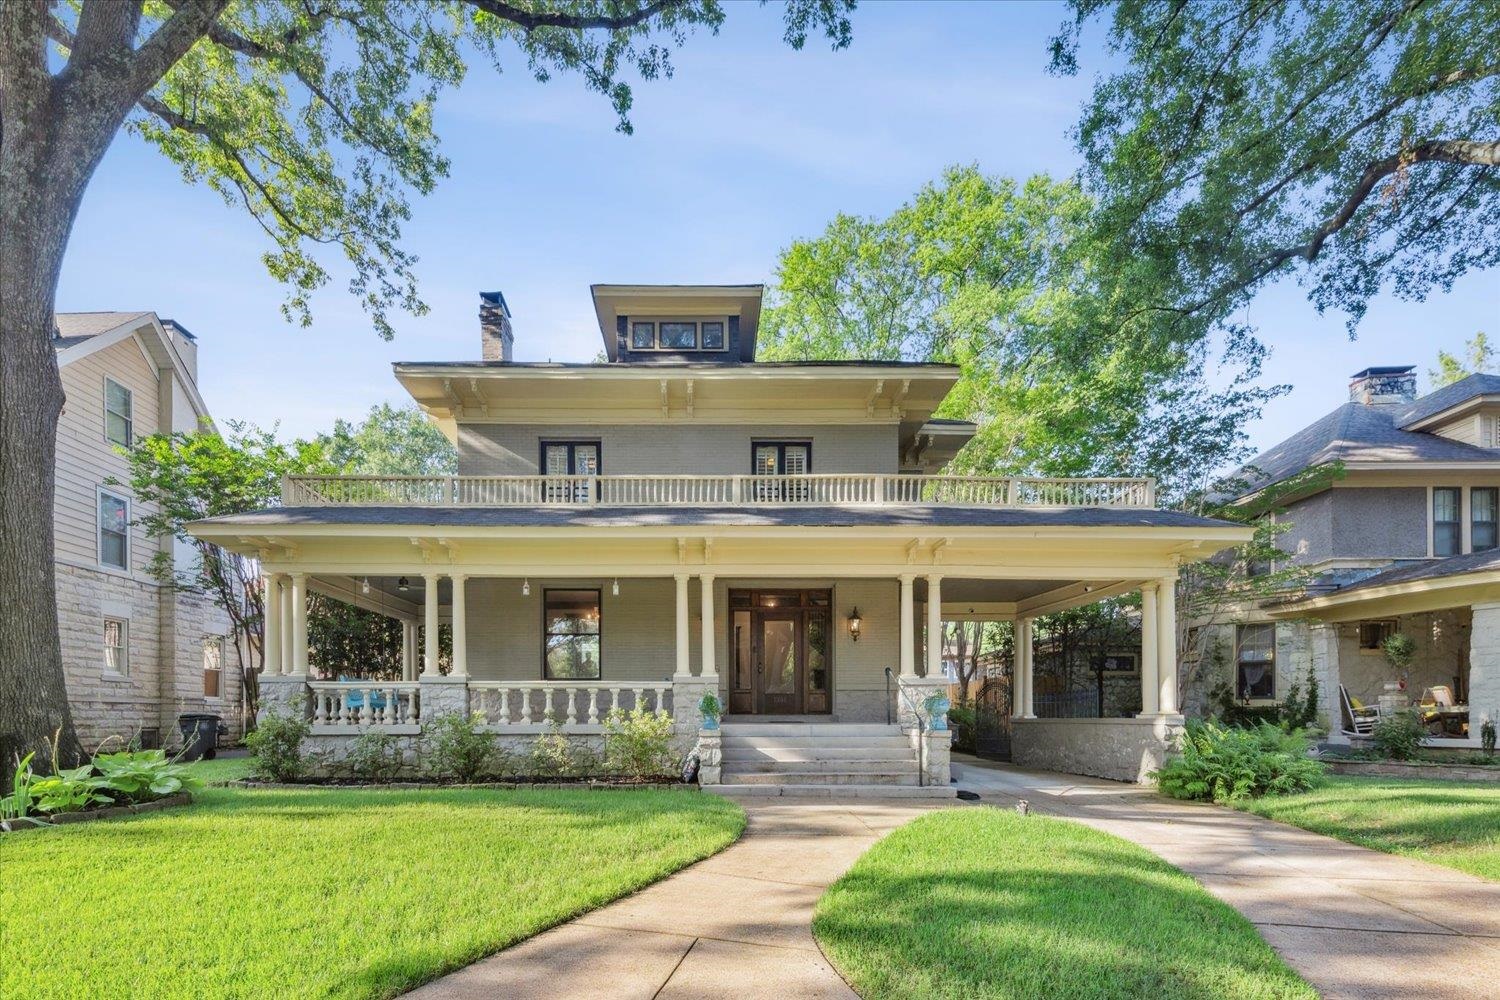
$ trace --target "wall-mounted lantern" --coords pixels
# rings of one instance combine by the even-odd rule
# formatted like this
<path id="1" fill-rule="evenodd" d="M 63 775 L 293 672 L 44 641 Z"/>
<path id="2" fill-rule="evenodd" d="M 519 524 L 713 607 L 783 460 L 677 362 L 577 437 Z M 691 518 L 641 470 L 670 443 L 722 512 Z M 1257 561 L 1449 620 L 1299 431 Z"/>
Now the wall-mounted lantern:
<path id="1" fill-rule="evenodd" d="M 857 642 L 860 638 L 862 627 L 862 620 L 857 605 L 851 612 L 847 620 L 847 625 L 849 633 L 853 641 Z"/>

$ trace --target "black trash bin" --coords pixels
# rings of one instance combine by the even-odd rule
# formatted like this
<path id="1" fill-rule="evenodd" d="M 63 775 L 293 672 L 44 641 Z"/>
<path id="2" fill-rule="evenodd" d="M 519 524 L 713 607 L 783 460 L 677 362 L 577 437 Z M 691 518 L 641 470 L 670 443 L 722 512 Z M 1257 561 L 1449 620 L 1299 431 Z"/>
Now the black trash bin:
<path id="1" fill-rule="evenodd" d="M 186 761 L 192 761 L 215 758 L 217 742 L 222 720 L 218 715 L 207 713 L 188 713 L 179 716 L 178 724 L 183 743 L 183 749 L 180 759 Z"/>

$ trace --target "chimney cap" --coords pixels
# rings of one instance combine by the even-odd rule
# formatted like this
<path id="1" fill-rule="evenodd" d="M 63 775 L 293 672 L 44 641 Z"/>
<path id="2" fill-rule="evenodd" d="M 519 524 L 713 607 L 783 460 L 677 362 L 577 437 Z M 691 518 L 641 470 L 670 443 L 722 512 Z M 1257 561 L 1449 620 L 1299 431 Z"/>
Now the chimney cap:
<path id="1" fill-rule="evenodd" d="M 1370 366 L 1349 376 L 1353 379 L 1409 374 L 1415 371 L 1416 365 L 1399 365 L 1397 366 Z"/>
<path id="2" fill-rule="evenodd" d="M 498 291 L 480 292 L 482 303 L 491 306 L 498 306 L 506 317 L 510 317 L 511 313 L 505 300 L 502 292 Z"/>

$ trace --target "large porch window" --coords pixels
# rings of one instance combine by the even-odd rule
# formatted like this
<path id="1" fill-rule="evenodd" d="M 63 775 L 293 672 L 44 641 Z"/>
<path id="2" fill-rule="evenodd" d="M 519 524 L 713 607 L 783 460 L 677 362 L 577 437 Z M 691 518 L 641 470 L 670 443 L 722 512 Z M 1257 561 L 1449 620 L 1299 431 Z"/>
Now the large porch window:
<path id="1" fill-rule="evenodd" d="M 599 590 L 548 590 L 544 594 L 544 625 L 543 676 L 548 680 L 601 679 L 601 623 Z"/>
<path id="2" fill-rule="evenodd" d="M 1268 623 L 1256 624 L 1244 624 L 1236 626 L 1236 688 L 1238 697 L 1242 700 L 1274 699 L 1275 695 L 1275 625 Z"/>

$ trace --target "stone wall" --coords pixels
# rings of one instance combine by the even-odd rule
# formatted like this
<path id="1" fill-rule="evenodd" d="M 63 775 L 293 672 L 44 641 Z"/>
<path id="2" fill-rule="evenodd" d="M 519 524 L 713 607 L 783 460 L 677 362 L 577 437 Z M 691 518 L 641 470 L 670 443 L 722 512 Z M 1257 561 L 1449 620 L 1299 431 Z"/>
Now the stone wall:
<path id="1" fill-rule="evenodd" d="M 1012 761 L 1020 766 L 1147 784 L 1149 772 L 1161 767 L 1182 727 L 1181 717 L 1163 717 L 1120 719 L 1012 719 Z"/>

